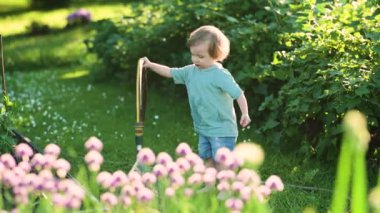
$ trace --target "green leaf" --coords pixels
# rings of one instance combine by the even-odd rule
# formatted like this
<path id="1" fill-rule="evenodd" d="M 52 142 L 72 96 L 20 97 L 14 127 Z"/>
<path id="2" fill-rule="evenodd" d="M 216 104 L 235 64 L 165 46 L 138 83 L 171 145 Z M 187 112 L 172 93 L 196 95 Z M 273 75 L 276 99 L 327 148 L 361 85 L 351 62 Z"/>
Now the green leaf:
<path id="1" fill-rule="evenodd" d="M 355 90 L 355 94 L 361 97 L 364 95 L 369 93 L 370 92 L 366 86 L 363 86 L 359 87 L 359 88 Z"/>

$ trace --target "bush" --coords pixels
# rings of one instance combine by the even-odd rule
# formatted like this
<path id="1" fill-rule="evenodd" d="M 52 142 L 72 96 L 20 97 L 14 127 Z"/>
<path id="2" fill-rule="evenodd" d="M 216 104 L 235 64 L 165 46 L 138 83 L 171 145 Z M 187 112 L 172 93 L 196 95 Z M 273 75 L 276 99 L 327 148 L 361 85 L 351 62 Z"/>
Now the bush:
<path id="1" fill-rule="evenodd" d="M 35 21 L 32 21 L 30 25 L 27 28 L 28 34 L 33 35 L 42 35 L 50 33 L 51 30 L 49 26 L 46 24 Z"/>
<path id="2" fill-rule="evenodd" d="M 276 24 L 272 11 L 263 9 L 268 5 L 268 1 L 258 1 L 254 3 L 246 3 L 240 4 L 238 0 L 228 1 L 219 1 L 207 2 L 195 0 L 190 1 L 163 1 L 157 0 L 152 2 L 150 7 L 154 8 L 154 13 L 147 6 L 134 5 L 134 15 L 113 20 L 104 20 L 95 24 L 96 35 L 88 41 L 89 52 L 94 52 L 106 67 L 104 71 L 110 73 L 124 72 L 132 81 L 136 62 L 141 56 L 149 56 L 152 60 L 172 66 L 180 66 L 190 63 L 190 57 L 186 42 L 189 33 L 200 26 L 206 24 L 213 24 L 223 30 L 230 38 L 232 42 L 232 55 L 226 62 L 226 66 L 242 80 L 247 78 L 247 73 L 256 64 L 265 62 L 269 63 L 269 59 L 276 46 Z M 240 63 L 243 58 L 248 63 Z M 249 48 L 253 45 L 257 48 Z"/>
<path id="3" fill-rule="evenodd" d="M 71 5 L 70 4 L 71 0 L 31 0 L 31 7 L 35 9 L 50 9 L 63 7 Z"/>
<path id="4" fill-rule="evenodd" d="M 280 34 L 281 42 L 286 48 L 276 52 L 267 78 L 280 80 L 281 86 L 278 91 L 273 92 L 267 96 L 259 109 L 261 115 L 259 120 L 265 120 L 258 128 L 259 133 L 276 144 L 281 144 L 302 153 L 317 153 L 318 156 L 329 159 L 335 159 L 337 152 L 338 142 L 342 131 L 340 125 L 344 112 L 351 109 L 358 109 L 368 116 L 371 134 L 376 132 L 380 124 L 380 107 L 375 100 L 380 100 L 380 73 L 378 60 L 380 52 L 380 32 L 376 26 L 379 17 L 369 4 L 364 3 L 348 4 L 341 5 L 332 3 L 312 4 L 306 3 L 300 5 L 305 11 L 304 15 L 299 15 L 288 21 L 295 24 L 297 31 Z M 293 145 L 289 146 L 289 142 L 283 143 L 283 141 L 293 141 Z"/>

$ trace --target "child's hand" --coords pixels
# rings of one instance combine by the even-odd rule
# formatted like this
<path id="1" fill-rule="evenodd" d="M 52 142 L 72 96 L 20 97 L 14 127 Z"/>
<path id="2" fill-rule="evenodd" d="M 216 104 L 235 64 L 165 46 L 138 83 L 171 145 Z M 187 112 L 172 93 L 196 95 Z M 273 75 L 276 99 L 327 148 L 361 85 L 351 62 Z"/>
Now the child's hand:
<path id="1" fill-rule="evenodd" d="M 240 121 L 240 125 L 243 127 L 246 127 L 251 121 L 251 120 L 248 114 L 243 114 L 241 117 Z"/>
<path id="2" fill-rule="evenodd" d="M 150 64 L 151 64 L 150 60 L 146 57 L 141 58 L 143 59 L 144 63 L 143 62 L 143 67 L 148 68 L 150 68 Z"/>

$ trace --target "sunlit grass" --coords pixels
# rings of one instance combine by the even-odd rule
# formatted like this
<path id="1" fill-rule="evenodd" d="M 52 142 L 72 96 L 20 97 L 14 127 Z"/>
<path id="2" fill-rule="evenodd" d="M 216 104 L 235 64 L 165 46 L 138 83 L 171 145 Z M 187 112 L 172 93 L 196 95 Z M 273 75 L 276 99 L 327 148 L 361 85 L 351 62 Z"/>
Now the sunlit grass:
<path id="1" fill-rule="evenodd" d="M 84 76 L 89 75 L 89 71 L 87 70 L 76 70 L 76 71 L 64 73 L 60 78 L 62 79 L 66 79 L 79 78 Z"/>
<path id="2" fill-rule="evenodd" d="M 24 70 L 38 68 L 64 66 L 83 63 L 89 56 L 86 52 L 86 47 L 83 40 L 89 35 L 90 31 L 87 27 L 81 27 L 68 30 L 55 34 L 50 34 L 41 36 L 9 38 L 5 37 L 3 42 L 4 50 L 4 61 L 6 69 L 10 71 L 23 69 Z"/>
<path id="3" fill-rule="evenodd" d="M 29 5 L 29 1 L 25 0 L 3 0 L 1 1 L 0 2 L 0 13 L 12 11 L 23 9 L 27 8 Z"/>
<path id="4" fill-rule="evenodd" d="M 24 13 L 20 14 L 14 14 L 3 17 L 0 13 L 0 33 L 5 36 L 20 34 L 27 32 L 27 27 L 34 21 L 43 24 L 47 24 L 50 28 L 61 29 L 65 27 L 67 23 L 66 18 L 69 14 L 80 8 L 82 6 L 78 6 L 61 9 L 52 10 L 46 11 L 28 11 Z M 90 11 L 92 18 L 94 21 L 106 18 L 123 16 L 131 13 L 131 8 L 129 4 L 115 3 L 116 4 L 96 5 L 89 5 L 84 8 Z M 0 6 L 1 9 L 1 3 Z"/>

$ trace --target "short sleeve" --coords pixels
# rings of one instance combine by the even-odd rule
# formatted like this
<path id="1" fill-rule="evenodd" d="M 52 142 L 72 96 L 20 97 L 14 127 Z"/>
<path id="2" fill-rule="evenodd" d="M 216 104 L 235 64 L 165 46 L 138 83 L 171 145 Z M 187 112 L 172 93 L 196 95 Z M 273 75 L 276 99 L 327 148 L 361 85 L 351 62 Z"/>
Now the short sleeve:
<path id="1" fill-rule="evenodd" d="M 191 70 L 191 66 L 189 65 L 184 67 L 178 68 L 170 68 L 170 72 L 173 78 L 175 84 L 185 84 L 188 78 L 190 70 Z"/>
<path id="2" fill-rule="evenodd" d="M 216 82 L 219 88 L 223 91 L 229 94 L 233 99 L 237 99 L 243 92 L 239 85 L 238 85 L 229 71 L 225 70 L 221 71 L 223 72 L 220 72 L 217 78 L 218 78 Z"/>

